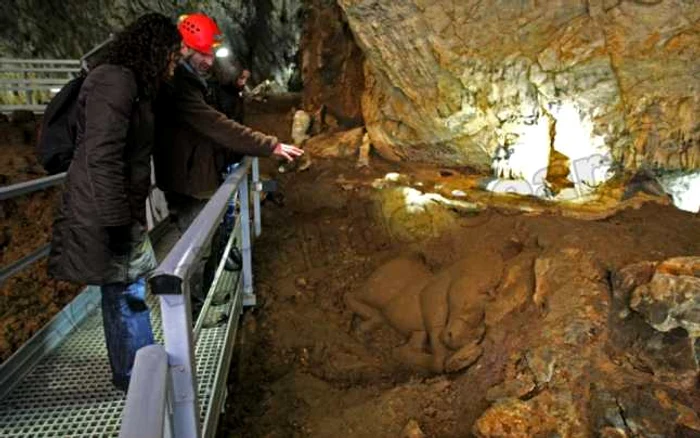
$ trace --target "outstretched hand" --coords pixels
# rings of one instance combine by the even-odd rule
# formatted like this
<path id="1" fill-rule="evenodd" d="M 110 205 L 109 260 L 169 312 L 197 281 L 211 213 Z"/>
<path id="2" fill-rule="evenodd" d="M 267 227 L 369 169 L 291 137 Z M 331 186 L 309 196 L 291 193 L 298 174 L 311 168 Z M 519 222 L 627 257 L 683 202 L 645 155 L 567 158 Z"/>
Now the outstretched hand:
<path id="1" fill-rule="evenodd" d="M 273 151 L 273 155 L 284 158 L 290 162 L 295 160 L 293 159 L 300 157 L 304 152 L 303 150 L 297 147 L 290 145 L 282 143 L 278 143 Z"/>

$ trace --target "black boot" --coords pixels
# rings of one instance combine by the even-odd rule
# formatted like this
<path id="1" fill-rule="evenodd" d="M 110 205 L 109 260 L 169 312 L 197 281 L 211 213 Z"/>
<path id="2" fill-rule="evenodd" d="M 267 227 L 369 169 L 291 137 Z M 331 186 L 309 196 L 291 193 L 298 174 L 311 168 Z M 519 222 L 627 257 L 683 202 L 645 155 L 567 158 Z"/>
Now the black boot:
<path id="1" fill-rule="evenodd" d="M 225 262 L 225 270 L 230 271 L 240 271 L 242 267 L 242 257 L 237 247 L 233 247 L 230 252 Z"/>

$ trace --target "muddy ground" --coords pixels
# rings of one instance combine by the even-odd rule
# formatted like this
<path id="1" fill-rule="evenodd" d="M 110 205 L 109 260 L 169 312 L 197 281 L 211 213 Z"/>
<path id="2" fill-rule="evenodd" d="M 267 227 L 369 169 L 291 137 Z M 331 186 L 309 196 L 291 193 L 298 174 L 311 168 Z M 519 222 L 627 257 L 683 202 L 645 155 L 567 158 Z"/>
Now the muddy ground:
<path id="1" fill-rule="evenodd" d="M 6 359 L 77 295 L 82 287 L 49 279 L 46 274 L 46 261 L 44 260 L 9 278 L 0 288 L 0 364 Z M 53 217 L 53 210 L 61 189 L 57 187 L 2 201 L 0 207 L 0 266 L 6 266 L 48 243 Z M 35 137 L 35 124 L 32 120 L 21 124 L 12 124 L 3 120 L 0 124 L 0 184 L 8 185 L 42 177 L 46 175 L 36 158 L 34 147 Z"/>
<path id="2" fill-rule="evenodd" d="M 424 186 L 436 186 L 443 179 L 461 172 L 395 165 L 373 157 L 371 169 L 356 170 L 354 160 L 315 160 L 311 170 L 278 176 L 285 205 L 266 204 L 263 210 L 264 235 L 255 243 L 255 278 L 260 305 L 246 313 L 240 335 L 240 344 L 230 376 L 229 397 L 219 437 L 390 437 L 409 436 L 460 437 L 473 436 L 475 423 L 496 398 L 486 393 L 516 373 L 517 357 L 532 348 L 538 331 L 546 330 L 542 311 L 530 296 L 505 317 L 487 326 L 482 355 L 470 368 L 452 373 L 433 373 L 405 364 L 391 352 L 406 339 L 386 324 L 371 332 L 357 333 L 357 318 L 348 308 L 343 297 L 363 288 L 369 277 L 382 263 L 403 254 L 419 252 L 433 273 L 469 255 L 504 250 L 515 239 L 539 257 L 567 248 L 593 255 L 607 277 L 633 262 L 665 260 L 669 257 L 700 254 L 700 217 L 654 202 L 639 202 L 606 214 L 590 215 L 563 214 L 560 207 L 544 207 L 528 213 L 509 208 L 490 208 L 480 212 L 452 212 L 450 219 L 425 234 L 420 225 L 413 236 L 397 229 L 372 183 L 389 172 L 420 175 Z M 570 398 L 583 400 L 585 412 L 595 410 L 591 403 L 596 392 L 590 379 L 602 378 L 602 385 L 619 390 L 631 384 L 664 385 L 666 391 L 683 393 L 681 405 L 700 411 L 700 398 L 696 386 L 689 389 L 687 382 L 666 382 L 631 362 L 620 363 L 615 358 L 626 353 L 606 339 L 600 341 L 601 365 L 590 366 L 599 377 L 585 377 L 588 387 L 568 389 Z M 485 436 L 594 436 L 601 427 L 595 420 L 579 426 L 578 432 L 563 433 L 555 426 L 530 427 L 508 426 L 506 420 L 497 419 L 506 429 L 480 433 Z M 574 299 L 559 310 L 566 321 L 566 312 L 576 313 L 578 304 Z M 526 391 L 517 402 L 526 403 L 543 389 Z M 596 310 L 606 321 L 608 308 Z M 503 415 L 515 418 L 514 409 Z M 607 292 L 599 301 L 609 300 Z"/>

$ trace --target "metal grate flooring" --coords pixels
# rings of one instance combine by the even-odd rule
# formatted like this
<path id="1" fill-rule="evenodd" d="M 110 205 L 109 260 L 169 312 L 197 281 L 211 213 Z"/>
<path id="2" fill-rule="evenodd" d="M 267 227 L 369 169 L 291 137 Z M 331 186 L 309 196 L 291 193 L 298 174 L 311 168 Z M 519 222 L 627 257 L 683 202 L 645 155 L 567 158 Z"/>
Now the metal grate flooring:
<path id="1" fill-rule="evenodd" d="M 0 438 L 48 438 L 117 437 L 125 398 L 123 393 L 113 388 L 103 333 L 101 310 L 99 306 L 66 339 L 63 343 L 41 361 L 0 403 Z M 200 404 L 200 420 L 204 420 L 214 392 L 218 366 L 225 348 L 226 324 L 215 327 L 201 329 L 195 350 Z M 153 329 L 157 342 L 163 343 L 159 301 L 152 295 L 149 299 Z M 238 277 L 236 273 L 223 272 L 218 287 L 231 289 L 238 284 Z"/>

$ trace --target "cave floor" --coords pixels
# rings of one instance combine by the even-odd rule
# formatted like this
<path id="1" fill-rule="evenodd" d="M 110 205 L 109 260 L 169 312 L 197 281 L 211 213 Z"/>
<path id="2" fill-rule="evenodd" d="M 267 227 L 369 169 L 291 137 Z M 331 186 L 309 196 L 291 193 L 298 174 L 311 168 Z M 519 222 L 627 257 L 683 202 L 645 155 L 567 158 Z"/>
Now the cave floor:
<path id="1" fill-rule="evenodd" d="M 391 219 L 383 215 L 372 182 L 392 171 L 429 179 L 447 176 L 438 169 L 401 167 L 374 158 L 370 169 L 358 170 L 352 161 L 314 159 L 311 169 L 303 172 L 280 175 L 268 169 L 279 182 L 284 205 L 267 201 L 263 208 L 263 234 L 255 244 L 255 278 L 260 305 L 245 314 L 239 344 L 229 378 L 229 395 L 219 432 L 220 437 L 244 436 L 249 437 L 382 437 L 419 436 L 417 426 L 428 437 L 470 437 L 473 424 L 490 404 L 485 399 L 486 390 L 503 380 L 509 358 L 528 347 L 526 337 L 516 335 L 541 324 L 535 305 L 527 305 L 486 334 L 483 359 L 466 371 L 437 375 L 403 365 L 390 351 L 405 340 L 387 325 L 360 335 L 354 328 L 353 316 L 344 303 L 344 295 L 361 288 L 369 276 L 381 263 L 409 251 L 420 250 L 436 269 L 470 254 L 504 246 L 510 238 L 531 239 L 541 251 L 573 236 L 582 249 L 593 252 L 607 270 L 614 271 L 631 263 L 648 260 L 660 261 L 673 256 L 700 254 L 700 217 L 654 202 L 642 202 L 594 215 L 563 214 L 560 207 L 532 209 L 528 212 L 493 207 L 471 214 L 455 214 L 456 219 L 433 235 L 412 239 L 392 231 Z M 688 402 L 697 410 L 700 406 L 697 391 Z M 417 421 L 402 432 L 411 419 Z"/>
<path id="2" fill-rule="evenodd" d="M 435 272 L 470 254 L 502 248 L 514 238 L 531 243 L 537 253 L 568 244 L 593 253 L 609 273 L 636 262 L 700 254 L 700 218 L 642 194 L 623 204 L 616 203 L 622 188 L 614 188 L 596 204 L 565 208 L 540 201 L 496 196 L 473 190 L 480 177 L 468 169 L 443 169 L 426 166 L 393 164 L 372 156 L 370 168 L 358 171 L 353 160 L 327 160 L 315 158 L 309 171 L 278 175 L 271 160 L 263 160 L 263 172 L 279 181 L 282 205 L 266 199 L 263 209 L 263 234 L 255 243 L 255 279 L 260 304 L 245 314 L 229 379 L 229 395 L 218 436 L 273 437 L 372 437 L 419 436 L 418 427 L 428 437 L 470 437 L 473 425 L 491 404 L 485 393 L 513 375 L 512 358 L 532 350 L 533 340 L 528 336 L 546 323 L 530 295 L 522 307 L 486 330 L 481 358 L 470 368 L 447 374 L 435 374 L 408 366 L 391 353 L 405 338 L 386 325 L 360 335 L 344 296 L 361 288 L 374 270 L 388 260 L 405 253 L 420 251 Z M 77 293 L 78 287 L 49 282 L 40 263 L 3 285 L 0 300 L 3 335 L 0 339 L 0 359 L 15 349 Z M 4 264 L 48 241 L 52 208 L 58 191 L 52 190 L 2 205 Z M 617 389 L 636 396 L 638 392 L 624 390 L 628 386 L 661 388 L 679 396 L 683 405 L 700 413 L 700 394 L 680 381 L 664 380 L 631 355 L 611 347 L 603 359 L 582 355 L 583 362 L 591 359 L 591 378 Z M 481 205 L 477 210 L 454 209 L 413 222 L 402 213 L 405 209 L 386 210 L 396 199 L 382 196 L 375 182 L 393 171 L 409 177 L 396 183 L 448 195 L 453 189 L 467 192 L 462 200 Z M 31 149 L 12 139 L 4 146 L 1 165 L 6 184 L 42 176 Z M 251 126 L 288 141 L 292 111 L 251 114 Z M 588 389 L 575 389 L 572 396 L 587 403 L 595 397 Z M 522 398 L 540 400 L 545 392 L 525 394 Z M 538 431 L 532 431 L 515 436 L 536 436 Z M 37 314 L 37 305 L 48 311 Z"/>

